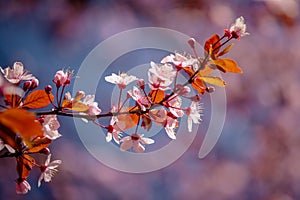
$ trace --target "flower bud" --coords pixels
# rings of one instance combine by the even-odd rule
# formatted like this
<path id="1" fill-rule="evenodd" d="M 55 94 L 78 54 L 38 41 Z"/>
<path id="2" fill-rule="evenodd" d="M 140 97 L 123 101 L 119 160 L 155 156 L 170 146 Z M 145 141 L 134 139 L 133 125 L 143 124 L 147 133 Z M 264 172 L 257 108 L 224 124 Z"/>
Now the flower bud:
<path id="1" fill-rule="evenodd" d="M 24 82 L 23 86 L 23 90 L 26 91 L 31 87 L 32 82 L 31 81 L 28 81 Z"/>
<path id="2" fill-rule="evenodd" d="M 208 93 L 213 93 L 215 90 L 215 88 L 211 86 L 206 89 Z"/>
<path id="3" fill-rule="evenodd" d="M 194 38 L 190 38 L 188 41 L 188 43 L 193 50 L 195 47 L 196 40 Z"/>
<path id="4" fill-rule="evenodd" d="M 68 73 L 63 72 L 65 71 L 60 70 L 58 71 L 57 71 L 54 77 L 53 81 L 56 85 L 58 87 L 66 85 L 66 83 L 69 77 L 68 78 Z M 70 84 L 70 79 L 69 82 Z"/>
<path id="5" fill-rule="evenodd" d="M 199 102 L 200 100 L 200 96 L 198 95 L 196 95 L 190 98 L 190 100 L 194 102 Z"/>
<path id="6" fill-rule="evenodd" d="M 39 153 L 46 154 L 44 155 L 49 155 L 50 153 L 50 149 L 48 148 L 44 148 L 40 150 Z"/>
<path id="7" fill-rule="evenodd" d="M 15 137 L 15 141 L 17 145 L 20 145 L 22 142 L 22 137 L 20 135 L 16 135 Z"/>
<path id="8" fill-rule="evenodd" d="M 80 100 L 81 99 L 85 96 L 85 92 L 83 91 L 78 91 L 75 96 L 75 100 L 76 99 Z"/>
<path id="9" fill-rule="evenodd" d="M 137 84 L 140 88 L 140 89 L 144 90 L 145 86 L 145 81 L 143 79 L 139 79 L 137 82 Z"/>
<path id="10" fill-rule="evenodd" d="M 35 78 L 31 80 L 31 84 L 29 88 L 29 90 L 32 90 L 36 88 L 39 84 L 39 80 Z"/>
<path id="11" fill-rule="evenodd" d="M 44 122 L 44 118 L 46 117 L 43 116 L 38 118 L 37 117 L 37 121 L 41 123 L 42 125 Z"/>
<path id="12" fill-rule="evenodd" d="M 45 92 L 48 94 L 50 94 L 52 90 L 52 86 L 51 85 L 47 85 L 45 88 Z"/>

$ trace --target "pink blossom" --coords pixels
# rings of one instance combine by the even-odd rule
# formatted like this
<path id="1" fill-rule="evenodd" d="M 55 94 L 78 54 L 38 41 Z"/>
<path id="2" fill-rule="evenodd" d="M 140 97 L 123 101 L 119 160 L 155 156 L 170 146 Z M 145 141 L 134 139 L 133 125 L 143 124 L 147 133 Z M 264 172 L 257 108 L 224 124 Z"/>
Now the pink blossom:
<path id="1" fill-rule="evenodd" d="M 176 94 L 179 96 L 185 96 L 189 94 L 191 90 L 188 86 L 184 86 L 180 84 L 177 84 L 176 87 Z"/>
<path id="2" fill-rule="evenodd" d="M 108 131 L 106 138 L 106 141 L 109 142 L 113 139 L 114 139 L 114 140 L 118 145 L 120 140 L 119 135 L 120 137 L 120 131 L 114 126 L 116 125 L 111 125 L 111 124 L 107 127 Z"/>
<path id="3" fill-rule="evenodd" d="M 172 88 L 168 87 L 172 84 L 172 80 L 165 80 L 161 79 L 157 76 L 155 74 L 149 73 L 148 74 L 148 80 L 150 84 L 149 83 L 149 87 L 153 90 L 162 90 L 164 91 Z"/>
<path id="4" fill-rule="evenodd" d="M 108 83 L 109 82 L 115 84 L 117 84 L 120 89 L 125 89 L 127 85 L 136 80 L 137 80 L 137 77 L 130 75 L 125 74 L 127 73 L 122 73 L 118 75 L 117 75 L 114 73 L 113 72 L 111 76 L 106 76 L 105 79 Z"/>
<path id="5" fill-rule="evenodd" d="M 171 99 L 172 100 L 167 101 L 167 106 L 172 114 L 177 117 L 182 117 L 184 115 L 184 111 L 181 108 L 182 103 L 182 99 L 178 96 L 175 97 Z"/>
<path id="6" fill-rule="evenodd" d="M 59 170 L 55 169 L 60 165 L 62 161 L 61 160 L 57 160 L 50 162 L 51 156 L 51 154 L 49 154 L 45 162 L 45 164 L 40 166 L 41 174 L 38 180 L 38 187 L 40 187 L 42 179 L 43 181 L 43 178 L 45 182 L 50 182 L 55 173 L 56 172 Z"/>
<path id="7" fill-rule="evenodd" d="M 172 82 L 176 75 L 176 71 L 171 64 L 165 63 L 162 65 L 157 65 L 156 63 L 152 62 L 150 62 L 150 65 L 151 67 L 148 72 L 155 75 L 156 76 L 160 79 L 163 80 L 170 80 Z"/>
<path id="8" fill-rule="evenodd" d="M 24 92 L 21 88 L 16 86 L 7 80 L 1 75 L 0 76 L 0 95 L 5 94 L 15 94 L 19 96 L 23 96 Z M 1 71 L 1 67 L 0 69 Z"/>
<path id="9" fill-rule="evenodd" d="M 58 71 L 57 71 L 54 77 L 53 81 L 56 85 L 58 87 L 62 86 L 66 86 L 70 84 L 70 80 L 73 75 L 73 72 L 69 70 L 63 71 L 64 70 L 60 70 Z"/>
<path id="10" fill-rule="evenodd" d="M 147 111 L 145 110 L 148 109 L 151 105 L 150 99 L 143 94 L 141 92 L 135 85 L 133 88 L 134 89 L 127 92 L 129 96 L 131 96 L 137 103 L 141 108 L 143 111 Z"/>
<path id="11" fill-rule="evenodd" d="M 29 190 L 31 190 L 31 186 L 30 185 L 25 179 L 19 178 L 18 178 L 16 182 L 16 193 L 19 194 L 24 194 L 28 193 Z"/>
<path id="12" fill-rule="evenodd" d="M 72 98 L 70 92 L 66 92 L 65 95 L 64 99 L 69 102 L 73 104 L 74 105 L 79 102 L 84 104 L 88 107 L 86 111 L 82 112 L 81 114 L 93 115 L 97 115 L 101 113 L 101 109 L 98 107 L 98 103 L 94 101 L 95 99 L 95 95 L 89 95 L 85 96 L 85 92 L 83 91 L 78 91 L 75 96 L 76 97 Z M 89 121 L 83 118 L 82 119 L 83 121 L 87 122 Z"/>
<path id="13" fill-rule="evenodd" d="M 158 90 L 156 89 L 163 90 L 167 90 L 171 88 L 169 87 L 172 83 L 176 75 L 176 71 L 173 68 L 171 64 L 166 63 L 162 65 L 157 65 L 156 63 L 152 62 L 150 63 L 151 67 L 148 71 L 148 80 L 150 84 L 149 85 L 152 90 Z"/>
<path id="14" fill-rule="evenodd" d="M 192 130 L 192 125 L 193 123 L 198 124 L 199 124 L 201 120 L 202 122 L 201 117 L 201 113 L 203 112 L 203 108 L 202 108 L 201 104 L 200 104 L 197 102 L 192 101 L 191 105 L 187 108 L 186 107 L 185 111 L 188 116 L 188 129 L 190 133 Z"/>
<path id="15" fill-rule="evenodd" d="M 23 87 L 23 89 L 24 91 L 31 90 L 35 89 L 39 84 L 39 80 L 35 78 L 32 79 L 32 80 L 24 82 Z"/>
<path id="16" fill-rule="evenodd" d="M 169 138 L 174 139 L 176 139 L 176 134 L 175 129 L 177 126 L 178 122 L 176 118 L 172 117 L 167 117 L 167 119 L 166 119 L 164 127 L 166 132 L 169 137 Z"/>
<path id="17" fill-rule="evenodd" d="M 183 67 L 187 67 L 189 66 L 196 70 L 199 68 L 199 63 L 198 59 L 194 58 L 190 56 L 188 56 L 188 57 L 178 53 L 175 53 L 175 55 L 173 54 L 171 54 L 167 56 L 161 60 L 161 63 L 173 63 L 177 69 L 178 70 L 182 69 Z"/>
<path id="18" fill-rule="evenodd" d="M 106 137 L 106 141 L 109 142 L 112 140 L 112 137 L 116 143 L 119 144 L 120 138 L 119 138 L 121 130 L 117 125 L 118 120 L 117 116 L 112 116 L 111 121 L 110 119 L 110 124 L 107 128 L 108 132 Z M 115 113 L 118 112 L 118 108 L 116 106 L 112 105 L 111 113 Z"/>
<path id="19" fill-rule="evenodd" d="M 229 38 L 239 39 L 244 36 L 249 35 L 248 31 L 247 33 L 246 30 L 246 24 L 244 23 L 244 19 L 241 15 L 241 17 L 237 18 L 235 22 L 235 23 L 232 24 L 229 30 L 227 29 L 223 30 L 225 31 L 225 36 L 227 36 Z"/>
<path id="20" fill-rule="evenodd" d="M 21 80 L 30 80 L 34 78 L 35 77 L 31 74 L 28 74 L 28 73 L 24 68 L 23 64 L 20 62 L 15 62 L 12 69 L 9 67 L 8 67 L 4 69 L 3 70 L 0 66 L 0 70 L 6 79 L 11 83 L 15 84 L 19 84 Z"/>
<path id="21" fill-rule="evenodd" d="M 88 106 L 89 107 L 87 111 L 85 112 L 89 115 L 97 115 L 101 113 L 101 109 L 98 107 L 98 103 L 94 101 L 95 97 L 95 95 L 87 95 L 82 102 Z"/>
<path id="22" fill-rule="evenodd" d="M 172 63 L 177 67 L 181 67 L 182 63 L 183 62 L 189 59 L 184 56 L 178 53 L 175 53 L 175 55 L 173 54 L 171 54 L 165 57 L 161 60 L 161 63 Z"/>
<path id="23" fill-rule="evenodd" d="M 130 136 L 127 136 L 123 138 L 120 140 L 122 143 L 120 147 L 120 148 L 122 151 L 126 151 L 132 148 L 133 146 L 134 151 L 139 153 L 143 153 L 145 151 L 145 147 L 142 145 L 149 144 L 153 144 L 154 142 L 154 140 L 152 139 L 143 137 L 143 134 L 139 134 L 135 133 Z"/>
<path id="24" fill-rule="evenodd" d="M 60 128 L 60 123 L 58 122 L 57 117 L 56 115 L 45 115 L 47 116 L 43 116 L 43 122 L 42 124 L 43 128 L 44 136 L 52 140 L 54 140 L 62 136 L 58 131 L 59 126 Z"/>

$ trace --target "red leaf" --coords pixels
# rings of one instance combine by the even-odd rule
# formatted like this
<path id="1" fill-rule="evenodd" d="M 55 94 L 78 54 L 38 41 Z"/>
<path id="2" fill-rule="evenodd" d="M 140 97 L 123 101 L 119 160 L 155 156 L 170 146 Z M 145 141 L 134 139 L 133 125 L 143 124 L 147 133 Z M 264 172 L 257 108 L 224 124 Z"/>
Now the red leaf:
<path id="1" fill-rule="evenodd" d="M 229 52 L 232 47 L 234 44 L 235 43 L 232 43 L 229 45 L 218 54 L 217 57 L 219 57 Z"/>
<path id="2" fill-rule="evenodd" d="M 23 107 L 35 109 L 41 108 L 46 106 L 50 104 L 51 103 L 49 99 L 48 94 L 44 91 L 46 90 L 37 90 L 28 95 L 23 104 Z M 50 93 L 49 95 L 52 102 L 54 100 L 54 96 Z"/>
<path id="3" fill-rule="evenodd" d="M 201 79 L 197 77 L 197 78 L 194 79 L 192 83 L 192 87 L 197 90 L 199 94 L 204 94 L 206 91 L 206 87 L 202 80 Z"/>
<path id="4" fill-rule="evenodd" d="M 7 103 L 13 108 L 14 108 L 18 107 L 21 101 L 21 98 L 17 95 L 9 94 L 5 94 L 4 96 Z"/>
<path id="5" fill-rule="evenodd" d="M 210 37 L 210 38 L 206 40 L 204 48 L 206 53 L 209 53 L 210 52 L 210 48 L 212 47 L 214 51 L 213 52 L 214 54 L 218 53 L 218 52 L 220 49 L 221 44 L 220 41 L 220 37 L 216 34 L 214 34 L 214 35 Z"/>
<path id="6" fill-rule="evenodd" d="M 213 60 L 213 64 L 216 65 L 219 70 L 225 73 L 226 72 L 238 73 L 242 73 L 243 72 L 241 68 L 239 68 L 237 64 L 234 60 L 230 59 L 216 59 L 218 60 Z"/>
<path id="7" fill-rule="evenodd" d="M 159 103 L 163 100 L 165 96 L 164 97 L 165 92 L 161 90 L 151 90 L 149 94 L 150 97 L 152 102 L 155 103 Z"/>
<path id="8" fill-rule="evenodd" d="M 19 177 L 19 178 L 26 179 L 29 175 L 30 171 L 34 165 L 35 164 L 35 160 L 33 158 L 26 154 L 22 154 L 24 155 L 17 157 L 17 170 Z"/>
<path id="9" fill-rule="evenodd" d="M 16 145 L 15 139 L 16 133 L 12 131 L 12 130 L 4 125 L 5 124 L 0 123 L 0 137 L 3 141 L 4 143 L 9 145 L 10 146 L 15 149 L 17 148 L 17 143 Z"/>
<path id="10" fill-rule="evenodd" d="M 51 143 L 53 141 L 46 137 L 38 137 L 36 138 L 32 141 L 31 142 L 31 148 L 26 152 L 32 153 L 36 153 L 43 149 L 48 147 Z"/>
<path id="11" fill-rule="evenodd" d="M 117 127 L 121 130 L 126 130 L 132 128 L 138 124 L 139 119 L 139 115 L 137 114 L 122 114 L 117 117 L 118 119 L 118 121 L 116 123 L 116 127 Z M 137 108 L 133 109 L 133 107 L 129 107 L 128 109 L 127 107 L 127 111 L 131 111 L 139 109 Z"/>
<path id="12" fill-rule="evenodd" d="M 35 137 L 39 136 L 43 136 L 42 126 L 41 126 L 40 122 L 37 121 L 33 114 L 23 109 L 9 109 L 0 113 L 0 124 L 1 124 L 8 129 L 5 129 L 11 133 L 7 133 L 5 133 L 11 135 L 12 133 L 11 132 L 20 134 L 22 137 L 27 146 L 30 146 L 30 140 Z"/>

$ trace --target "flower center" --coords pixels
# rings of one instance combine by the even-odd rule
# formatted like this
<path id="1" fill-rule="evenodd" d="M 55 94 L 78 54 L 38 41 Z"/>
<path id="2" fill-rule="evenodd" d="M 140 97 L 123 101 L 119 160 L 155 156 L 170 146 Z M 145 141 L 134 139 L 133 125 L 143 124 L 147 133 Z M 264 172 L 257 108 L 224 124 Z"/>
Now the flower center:
<path id="1" fill-rule="evenodd" d="M 136 141 L 140 139 L 140 136 L 137 134 L 133 134 L 132 136 L 131 134 L 131 139 L 134 141 Z"/>
<path id="2" fill-rule="evenodd" d="M 45 170 L 47 169 L 47 166 L 46 165 L 42 165 L 41 164 L 40 169 L 42 173 L 46 171 Z"/>

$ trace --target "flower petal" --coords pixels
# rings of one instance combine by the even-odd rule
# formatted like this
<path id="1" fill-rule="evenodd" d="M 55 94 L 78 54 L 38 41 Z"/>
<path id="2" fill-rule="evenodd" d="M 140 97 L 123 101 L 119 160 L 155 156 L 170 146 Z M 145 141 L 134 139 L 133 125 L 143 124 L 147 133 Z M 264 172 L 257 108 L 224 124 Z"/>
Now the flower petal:
<path id="1" fill-rule="evenodd" d="M 135 142 L 134 145 L 134 150 L 138 153 L 143 153 L 145 151 L 145 147 L 141 144 L 139 142 Z"/>
<path id="2" fill-rule="evenodd" d="M 121 151 L 126 151 L 130 149 L 133 145 L 133 144 L 132 140 L 127 140 L 123 142 L 120 146 Z"/>
<path id="3" fill-rule="evenodd" d="M 149 138 L 142 138 L 140 139 L 141 143 L 146 144 L 153 144 L 155 141 L 153 139 Z"/>

